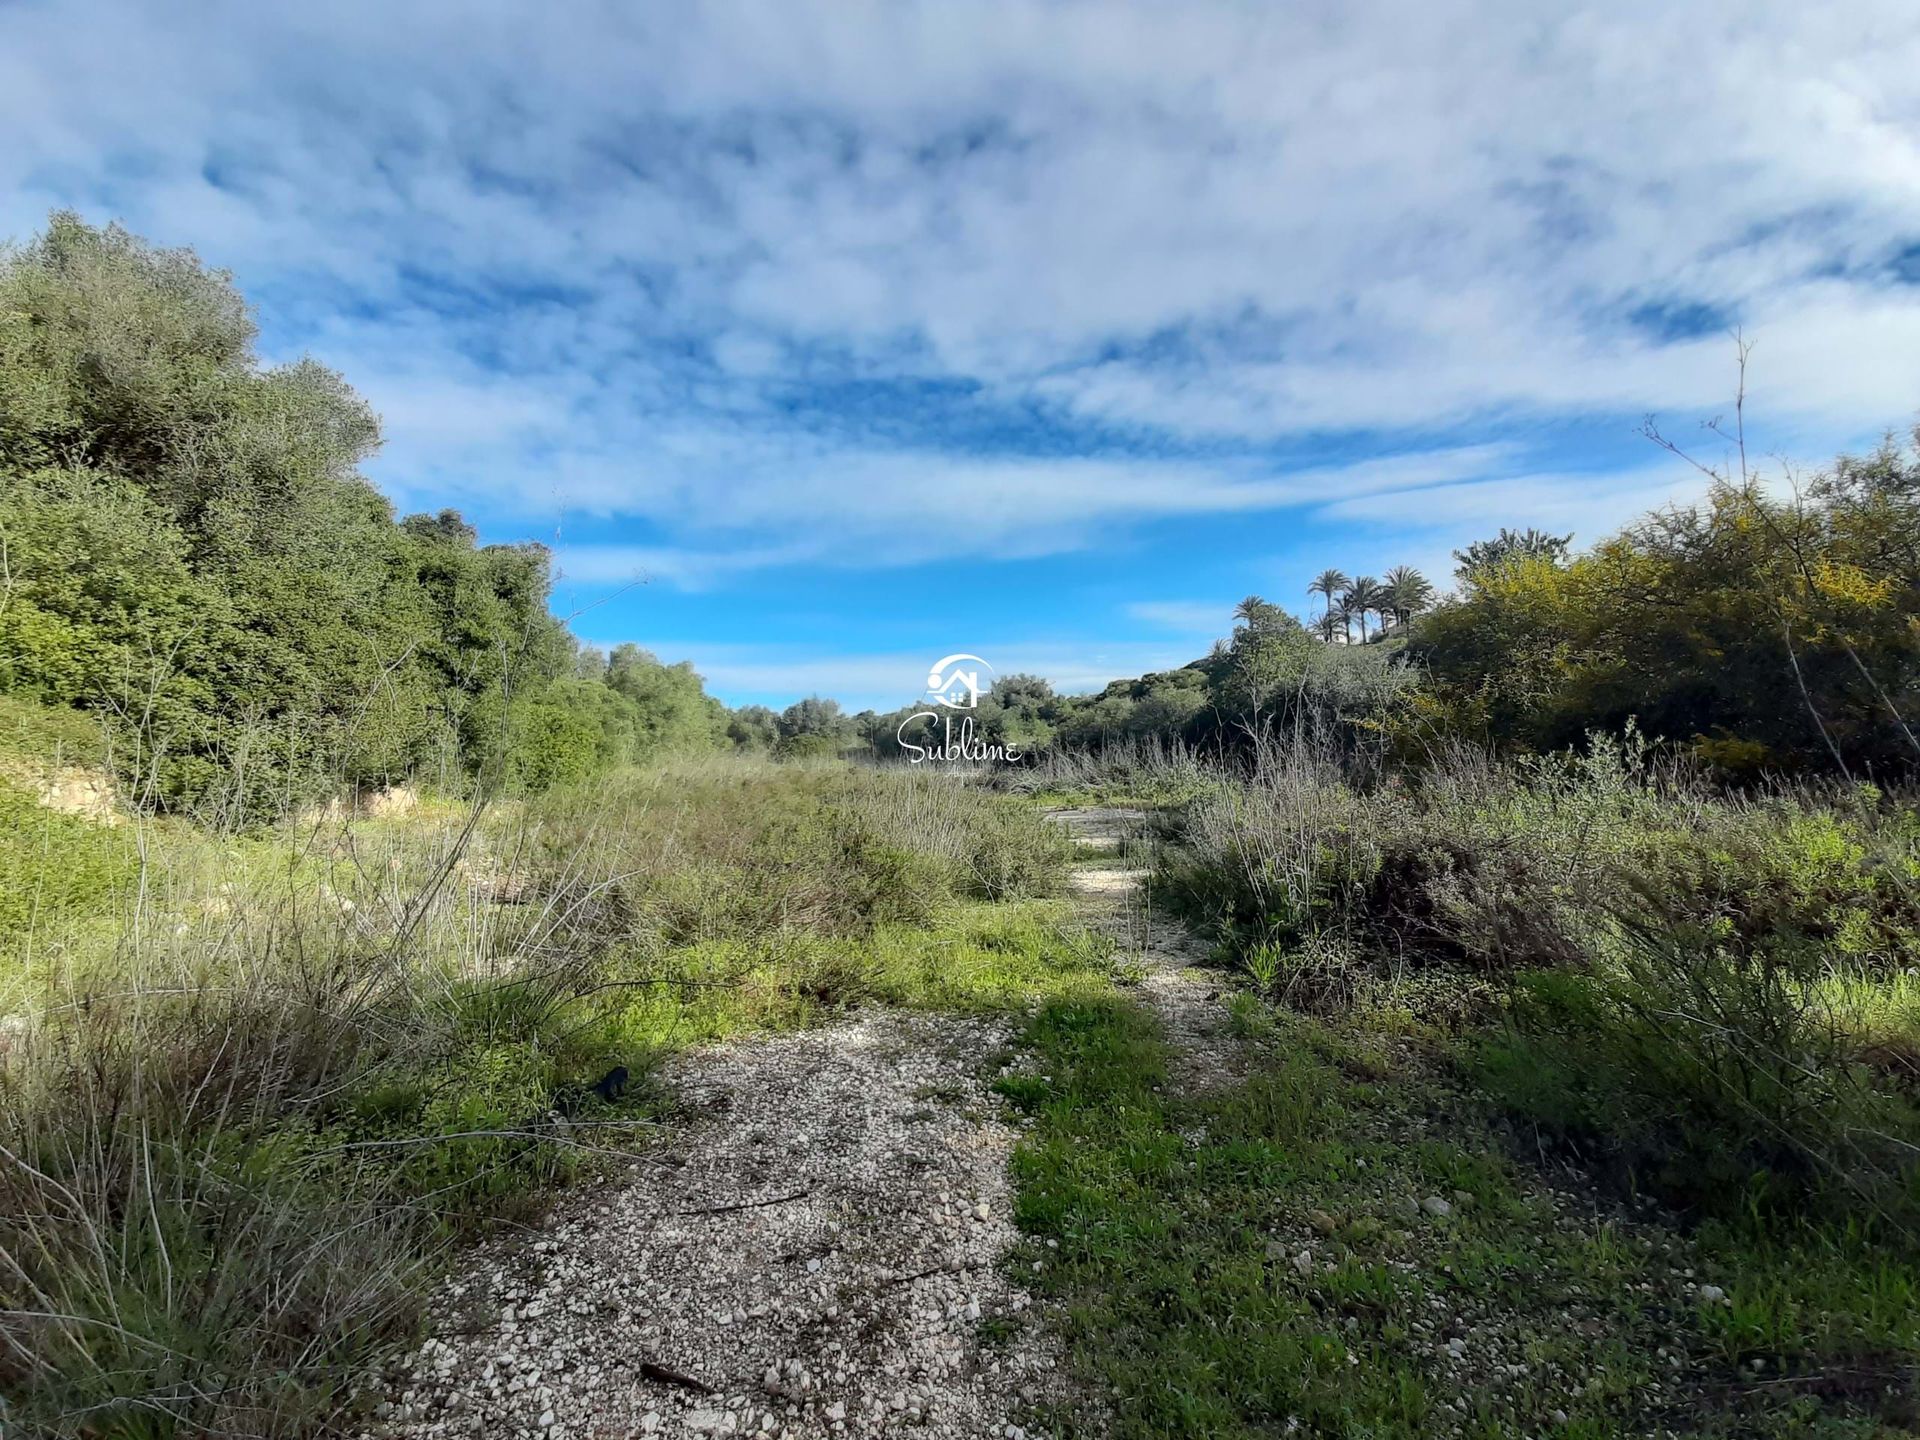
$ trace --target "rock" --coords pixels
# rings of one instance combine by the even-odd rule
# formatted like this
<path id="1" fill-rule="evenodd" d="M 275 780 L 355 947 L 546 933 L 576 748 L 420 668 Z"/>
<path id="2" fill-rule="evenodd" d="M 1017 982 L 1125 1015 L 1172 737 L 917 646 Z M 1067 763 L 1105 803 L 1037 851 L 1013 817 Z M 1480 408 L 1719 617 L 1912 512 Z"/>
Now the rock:
<path id="1" fill-rule="evenodd" d="M 989 1207 L 986 1204 L 982 1203 L 975 1206 L 972 1213 L 977 1220 L 984 1221 L 988 1219 L 990 1215 Z"/>
<path id="2" fill-rule="evenodd" d="M 1726 1293 L 1722 1287 L 1708 1284 L 1700 1287 L 1698 1293 L 1698 1299 L 1704 1303 L 1718 1304 L 1726 1300 Z"/>
<path id="3" fill-rule="evenodd" d="M 711 1434 L 718 1433 L 728 1428 L 730 1417 L 726 1412 L 712 1409 L 704 1409 L 691 1412 L 687 1417 L 686 1426 L 696 1434 Z"/>
<path id="4" fill-rule="evenodd" d="M 1314 1258 L 1311 1252 L 1303 1249 L 1293 1256 L 1292 1260 L 1293 1268 L 1303 1277 L 1311 1275 L 1314 1269 Z"/>
<path id="5" fill-rule="evenodd" d="M 1339 1227 L 1338 1221 L 1324 1210 L 1315 1209 L 1310 1211 L 1307 1218 L 1313 1229 L 1323 1236 L 1332 1236 Z"/>
<path id="6" fill-rule="evenodd" d="M 845 1420 L 847 1413 L 847 1408 L 844 1401 L 835 1401 L 825 1409 L 825 1418 L 830 1422 L 840 1422 Z"/>
<path id="7" fill-rule="evenodd" d="M 536 1423 L 540 1429 L 549 1429 L 555 1424 L 556 1418 L 554 1410 L 550 1407 L 542 1411 Z"/>
<path id="8" fill-rule="evenodd" d="M 1448 1201 L 1437 1195 L 1429 1195 L 1420 1202 L 1420 1208 L 1430 1215 L 1436 1218 L 1445 1218 L 1453 1214 L 1453 1207 Z"/>

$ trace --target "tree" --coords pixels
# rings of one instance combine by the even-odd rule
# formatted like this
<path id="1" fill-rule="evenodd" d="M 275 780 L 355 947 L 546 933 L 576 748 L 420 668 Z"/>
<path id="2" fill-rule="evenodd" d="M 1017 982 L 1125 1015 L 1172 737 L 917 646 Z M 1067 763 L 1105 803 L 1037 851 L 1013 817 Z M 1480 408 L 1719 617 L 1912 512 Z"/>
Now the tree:
<path id="1" fill-rule="evenodd" d="M 1435 687 L 1435 709 L 1452 728 L 1504 745 L 1539 751 L 1580 743 L 1591 731 L 1620 731 L 1631 719 L 1646 733 L 1732 773 L 1827 770 L 1856 775 L 1920 768 L 1915 718 L 1920 712 L 1920 501 L 1920 442 L 1913 451 L 1839 463 L 1785 500 L 1756 485 L 1717 476 L 1702 503 L 1656 512 L 1574 558 L 1559 545 L 1515 545 L 1505 557 L 1472 569 L 1459 596 L 1425 618 L 1413 647 Z"/>
<path id="2" fill-rule="evenodd" d="M 774 711 L 763 705 L 747 705 L 733 712 L 727 726 L 727 737 L 736 749 L 758 751 L 770 750 L 780 739 L 778 718 Z"/>
<path id="3" fill-rule="evenodd" d="M 1388 570 L 1384 577 L 1384 600 L 1397 626 L 1406 626 L 1414 616 L 1427 608 L 1433 597 L 1433 587 L 1416 569 L 1402 565 Z"/>
<path id="4" fill-rule="evenodd" d="M 649 652 L 630 642 L 617 645 L 608 656 L 605 684 L 634 702 L 638 727 L 638 752 L 635 758 L 647 758 L 670 753 L 684 753 L 709 749 L 714 742 L 713 727 L 702 680 L 688 661 L 666 666 Z"/>
<path id="5" fill-rule="evenodd" d="M 991 692 L 1008 710 L 1033 710 L 1044 706 L 1055 698 L 1050 682 L 1039 676 L 1027 674 L 1011 674 L 1001 678 L 993 684 Z"/>
<path id="6" fill-rule="evenodd" d="M 379 446 L 379 420 L 342 377 L 309 360 L 268 368 L 257 360 L 252 314 L 227 274 L 204 267 L 190 251 L 158 249 L 115 225 L 100 229 L 62 212 L 38 239 L 0 255 L 0 688 L 101 714 L 132 790 L 151 804 L 233 824 L 259 820 L 347 788 L 380 786 L 433 766 L 436 780 L 544 787 L 631 759 L 640 743 L 711 742 L 726 714 L 687 666 L 620 665 L 583 652 L 550 610 L 551 558 L 541 545 L 481 545 L 476 530 L 453 509 L 401 519 L 357 467 Z"/>
<path id="7" fill-rule="evenodd" d="M 1330 642 L 1332 628 L 1323 623 L 1336 614 L 1336 600 L 1352 583 L 1349 577 L 1338 569 L 1330 568 L 1321 572 L 1310 584 L 1307 591 L 1309 595 L 1322 595 L 1325 601 L 1322 632 Z"/>
<path id="8" fill-rule="evenodd" d="M 1370 576 L 1359 576 L 1353 580 L 1343 596 L 1344 603 L 1360 618 L 1361 644 L 1367 643 L 1367 616 L 1380 610 L 1384 603 L 1384 591 L 1377 580 Z"/>
<path id="9" fill-rule="evenodd" d="M 1239 603 L 1234 612 L 1235 617 L 1240 626 L 1255 636 L 1272 634 L 1291 626 L 1297 628 L 1298 622 L 1279 607 L 1257 596 L 1249 596 Z"/>
<path id="10" fill-rule="evenodd" d="M 1474 542 L 1463 551 L 1455 551 L 1456 575 L 1463 583 L 1469 582 L 1479 573 L 1517 559 L 1539 559 L 1555 565 L 1564 564 L 1568 558 L 1573 535 L 1555 536 L 1532 527 L 1518 532 L 1502 527 L 1497 536 L 1491 539 Z"/>

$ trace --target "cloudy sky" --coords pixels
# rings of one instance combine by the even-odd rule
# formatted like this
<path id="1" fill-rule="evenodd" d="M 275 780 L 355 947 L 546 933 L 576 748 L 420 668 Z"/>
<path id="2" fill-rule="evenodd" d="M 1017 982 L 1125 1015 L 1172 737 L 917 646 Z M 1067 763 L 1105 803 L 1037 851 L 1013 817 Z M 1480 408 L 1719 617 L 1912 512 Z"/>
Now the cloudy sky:
<path id="1" fill-rule="evenodd" d="M 1748 404 L 1755 449 L 1805 463 L 1911 423 L 1920 405 L 1920 14 L 1911 1 L 1549 4 L 1534 0 L 1242 4 L 773 1 L 769 3 L 144 5 L 128 0 L 0 0 L 0 233 L 24 239 L 64 205 L 227 266 L 257 305 L 268 359 L 310 354 L 344 372 L 384 413 L 388 442 L 369 473 L 406 510 L 459 506 L 493 539 L 546 540 L 564 569 L 556 604 L 584 637 L 693 658 L 726 699 L 784 701 L 814 689 L 865 705 L 914 699 L 931 658 L 962 649 L 1078 687 L 1195 657 L 1249 592 L 1304 610 L 1312 573 L 1417 564 L 1443 579 L 1450 549 L 1508 523 L 1597 534 L 1694 484 L 1634 431 L 1646 414 L 1717 459 L 1702 422 L 1730 408 L 1736 326 L 1754 343 Z"/>

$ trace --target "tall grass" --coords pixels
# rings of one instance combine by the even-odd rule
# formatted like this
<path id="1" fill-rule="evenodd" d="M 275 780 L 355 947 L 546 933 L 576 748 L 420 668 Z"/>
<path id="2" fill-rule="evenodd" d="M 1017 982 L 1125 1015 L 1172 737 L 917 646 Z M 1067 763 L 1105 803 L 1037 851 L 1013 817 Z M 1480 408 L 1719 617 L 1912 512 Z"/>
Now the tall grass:
<path id="1" fill-rule="evenodd" d="M 1666 763 L 1632 735 L 1575 753 L 1502 764 L 1473 749 L 1451 749 L 1426 768 L 1358 784 L 1333 756 L 1306 743 L 1265 747 L 1251 776 L 1203 793 L 1186 807 L 1160 861 L 1159 893 L 1207 928 L 1263 985 L 1305 1008 L 1335 1011 L 1398 989 L 1402 1005 L 1454 1004 L 1486 1034 L 1482 1079 L 1535 1122 L 1694 1204 L 1721 1203 L 1761 1182 L 1778 1202 L 1909 1209 L 1920 1125 L 1914 1102 L 1920 1027 L 1904 996 L 1920 963 L 1920 812 L 1913 797 L 1857 787 L 1724 794 Z"/>
<path id="2" fill-rule="evenodd" d="M 671 1047 L 747 1025 L 792 1023 L 864 997 L 951 1004 L 1044 980 L 1054 967 L 1087 961 L 1053 942 L 1042 916 L 1015 906 L 988 956 L 973 910 L 1058 889 L 1066 843 L 1025 806 L 935 776 L 711 759 L 618 777 L 595 790 L 477 812 L 434 802 L 403 818 L 307 820 L 272 834 L 219 839 L 174 820 L 104 825 L 58 816 L 59 847 L 0 842 L 17 868 L 107 856 L 106 880 L 61 907 L 40 906 L 0 940 L 11 960 L 0 1005 L 0 1386 L 8 1424 L 57 1436 L 294 1435 L 347 1427 L 368 1366 L 416 1325 L 421 1279 L 447 1245 L 593 1156 L 646 1132 L 646 1068 Z M 632 1099 L 604 1106 L 589 1085 L 616 1064 L 642 1078 Z M 930 955 L 924 922 L 958 915 L 951 970 Z"/>
<path id="3" fill-rule="evenodd" d="M 995 771 L 991 783 L 1017 793 L 1070 795 L 1082 799 L 1106 799 L 1167 805 L 1185 802 L 1219 781 L 1216 766 L 1187 744 L 1155 735 L 1115 740 L 1096 749 L 1055 748 L 1044 751 L 1029 763 Z"/>

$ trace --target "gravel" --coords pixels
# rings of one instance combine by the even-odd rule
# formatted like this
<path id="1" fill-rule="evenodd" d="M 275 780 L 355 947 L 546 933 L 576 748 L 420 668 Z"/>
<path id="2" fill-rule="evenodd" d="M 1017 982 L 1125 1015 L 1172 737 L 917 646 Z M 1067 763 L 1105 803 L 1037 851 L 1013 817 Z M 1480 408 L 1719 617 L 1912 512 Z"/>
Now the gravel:
<path id="1" fill-rule="evenodd" d="M 520 1436 L 556 1440 L 635 1436 L 999 1436 L 1018 1432 L 1032 1406 L 1057 1394 L 1056 1361 L 1005 1261 L 1016 1240 L 1006 1162 L 1015 1137 L 980 1077 L 1009 1032 L 998 1022 L 873 1010 L 823 1029 L 714 1046 L 678 1058 L 664 1077 L 682 1101 L 686 1122 L 617 1182 L 567 1194 L 542 1232 L 484 1246 L 432 1302 L 435 1334 L 396 1371 L 376 1436 Z M 983 1344 L 987 1324 L 1004 1338 Z"/>
<path id="2" fill-rule="evenodd" d="M 1148 816 L 1143 810 L 1112 807 L 1085 807 L 1051 811 L 1049 818 L 1069 831 L 1081 852 L 1092 859 L 1114 854 L 1114 862 L 1080 866 L 1071 875 L 1071 887 L 1087 923 L 1114 936 L 1139 974 L 1138 994 L 1155 1011 L 1168 1041 L 1176 1081 L 1198 1091 L 1217 1089 L 1244 1077 L 1243 1049 L 1224 1040 L 1228 1012 L 1221 1000 L 1224 982 L 1218 972 L 1201 965 L 1200 944 L 1184 924 L 1154 909 L 1146 883 L 1151 871 L 1129 866 L 1119 859 L 1128 841 L 1142 833 Z"/>

